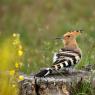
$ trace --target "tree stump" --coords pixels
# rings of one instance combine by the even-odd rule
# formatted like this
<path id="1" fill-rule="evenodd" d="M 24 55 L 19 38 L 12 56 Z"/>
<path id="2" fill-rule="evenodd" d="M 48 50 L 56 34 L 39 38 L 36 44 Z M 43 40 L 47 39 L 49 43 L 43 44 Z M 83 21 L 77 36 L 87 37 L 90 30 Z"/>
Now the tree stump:
<path id="1" fill-rule="evenodd" d="M 26 76 L 25 74 L 24 79 L 24 80 L 19 82 L 20 85 L 19 88 L 20 86 L 19 91 L 19 95 L 74 95 L 73 93 L 76 88 L 76 90 L 80 89 L 81 86 L 85 81 L 90 83 L 93 87 L 94 89 L 95 85 L 95 77 L 94 73 L 93 73 L 90 71 L 84 71 L 79 70 L 75 71 L 71 74 L 61 73 L 61 76 L 60 74 L 56 74 L 48 76 L 44 78 L 34 77 L 33 75 L 31 76 Z"/>

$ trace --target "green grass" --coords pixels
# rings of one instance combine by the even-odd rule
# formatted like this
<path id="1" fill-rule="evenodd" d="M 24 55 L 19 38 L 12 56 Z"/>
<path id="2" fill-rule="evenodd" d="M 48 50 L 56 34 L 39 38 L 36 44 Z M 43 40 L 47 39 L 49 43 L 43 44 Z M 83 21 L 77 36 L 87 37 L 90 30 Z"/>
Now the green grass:
<path id="1" fill-rule="evenodd" d="M 86 0 L 60 0 L 1 0 L 0 3 L 1 3 L 0 8 L 0 46 L 2 46 L 2 45 L 7 38 L 11 37 L 13 33 L 20 33 L 21 36 L 20 39 L 22 43 L 24 50 L 24 55 L 22 59 L 23 64 L 24 63 L 21 69 L 24 73 L 30 74 L 30 73 L 39 71 L 41 68 L 50 66 L 52 63 L 52 59 L 53 53 L 63 46 L 60 41 L 55 41 L 54 38 L 62 35 L 68 31 L 70 30 L 79 29 L 83 29 L 84 31 L 83 33 L 77 40 L 81 49 L 82 49 L 83 55 L 83 57 L 81 63 L 76 67 L 80 68 L 86 64 L 95 64 L 95 27 L 95 0 L 90 0 L 92 1 Z M 2 47 L 0 50 L 1 51 Z"/>
<path id="2" fill-rule="evenodd" d="M 61 42 L 53 40 L 56 36 L 60 36 L 64 34 L 66 32 L 70 30 L 79 29 L 83 29 L 84 31 L 84 33 L 77 39 L 80 47 L 82 49 L 83 53 L 83 58 L 80 65 L 78 66 L 81 66 L 85 64 L 94 64 L 95 52 L 93 52 L 95 48 L 94 46 L 95 42 L 95 35 L 94 30 L 95 32 L 94 23 L 95 19 L 94 14 L 95 16 L 94 9 L 94 0 L 91 1 L 93 2 L 90 2 L 86 0 L 82 1 L 82 0 L 73 1 L 73 0 L 69 2 L 64 0 L 65 1 L 59 0 L 60 1 L 54 0 L 51 1 L 45 0 L 46 1 L 42 0 L 41 2 L 37 1 L 31 1 L 30 4 L 24 3 L 23 5 L 23 0 L 18 1 L 14 2 L 10 0 L 9 1 L 6 5 L 3 1 L 3 3 L 1 7 L 1 32 L 0 39 L 2 44 L 3 40 L 4 39 L 12 35 L 12 33 L 16 32 L 21 34 L 21 41 L 23 42 L 25 49 L 25 56 L 24 60 L 25 66 L 24 71 L 26 68 L 26 66 L 29 62 L 30 66 L 28 69 L 29 71 L 27 72 L 31 72 L 36 71 L 43 67 L 47 67 L 52 64 L 52 56 L 54 51 L 56 51 L 63 46 L 61 43 Z M 2 8 L 4 7 L 5 9 L 3 10 Z"/>
<path id="3" fill-rule="evenodd" d="M 77 86 L 72 88 L 74 89 L 72 90 L 72 92 L 73 90 L 72 95 L 94 95 L 95 91 L 95 88 L 93 88 L 90 82 L 91 81 L 84 81 L 81 83 L 77 84 Z"/>
<path id="4" fill-rule="evenodd" d="M 37 1 L 31 1 L 31 3 L 29 4 L 25 3 L 24 5 L 22 0 L 14 2 L 10 0 L 9 0 L 7 4 L 5 4 L 6 0 L 2 3 L 1 10 L 1 35 L 0 36 L 1 44 L 5 38 L 12 35 L 12 33 L 16 32 L 21 34 L 21 39 L 25 47 L 25 55 L 24 62 L 26 65 L 24 71 L 26 68 L 27 63 L 31 64 L 29 65 L 32 65 L 28 68 L 29 72 L 33 71 L 37 70 L 36 71 L 43 67 L 50 66 L 48 65 L 52 64 L 52 53 L 61 47 L 63 47 L 59 41 L 57 42 L 54 40 L 53 40 L 56 36 L 60 36 L 64 34 L 66 32 L 70 30 L 78 29 L 82 29 L 85 31 L 84 32 L 78 39 L 79 46 L 80 46 L 83 52 L 83 58 L 81 62 L 81 65 L 88 64 L 93 64 L 94 62 L 95 54 L 94 52 L 95 36 L 94 30 L 95 32 L 94 23 L 95 19 L 94 15 L 94 8 L 95 8 L 93 4 L 94 2 L 94 0 L 91 1 L 93 2 L 79 0 L 75 1 L 73 1 L 73 0 L 69 2 L 64 0 L 65 1 L 59 0 L 60 1 L 54 0 L 50 1 L 46 0 L 47 1 L 42 0 L 41 2 Z M 5 7 L 5 10 L 2 10 L 3 7 Z M 29 58 L 30 62 L 28 62 L 28 61 Z"/>

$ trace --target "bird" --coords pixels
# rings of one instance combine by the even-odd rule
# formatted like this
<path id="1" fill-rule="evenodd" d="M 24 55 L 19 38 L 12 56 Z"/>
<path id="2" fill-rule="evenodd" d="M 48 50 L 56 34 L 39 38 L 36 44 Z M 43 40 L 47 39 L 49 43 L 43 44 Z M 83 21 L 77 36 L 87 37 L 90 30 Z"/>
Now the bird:
<path id="1" fill-rule="evenodd" d="M 83 30 L 75 30 L 67 32 L 61 37 L 58 37 L 55 39 L 62 40 L 63 45 L 64 43 L 63 47 L 56 52 L 54 54 L 53 58 L 53 62 L 52 66 L 51 66 L 48 68 L 46 68 L 42 70 L 36 74 L 34 75 L 37 77 L 45 77 L 51 74 L 52 74 L 53 71 L 65 70 L 64 69 L 73 67 L 77 64 L 79 64 L 82 57 L 82 52 L 78 45 L 77 40 L 76 40 L 78 36 L 82 33 Z"/>

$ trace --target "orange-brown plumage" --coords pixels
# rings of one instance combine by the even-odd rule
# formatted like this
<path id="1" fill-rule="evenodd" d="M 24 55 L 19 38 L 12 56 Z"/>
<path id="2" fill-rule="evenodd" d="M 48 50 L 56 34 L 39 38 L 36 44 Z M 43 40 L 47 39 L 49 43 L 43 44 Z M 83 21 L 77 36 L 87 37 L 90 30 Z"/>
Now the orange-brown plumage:
<path id="1" fill-rule="evenodd" d="M 63 39 L 64 47 L 67 48 L 78 48 L 78 45 L 76 41 L 76 37 L 81 34 L 81 31 L 70 31 L 72 32 L 67 32 L 67 33 L 63 35 Z"/>

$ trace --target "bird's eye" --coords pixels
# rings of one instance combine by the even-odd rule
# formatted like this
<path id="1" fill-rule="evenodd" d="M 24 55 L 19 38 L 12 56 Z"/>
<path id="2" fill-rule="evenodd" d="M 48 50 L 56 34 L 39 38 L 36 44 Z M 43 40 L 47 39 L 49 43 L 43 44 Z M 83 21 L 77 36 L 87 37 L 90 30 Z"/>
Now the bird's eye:
<path id="1" fill-rule="evenodd" d="M 71 35 L 66 36 L 69 38 L 70 36 Z"/>

